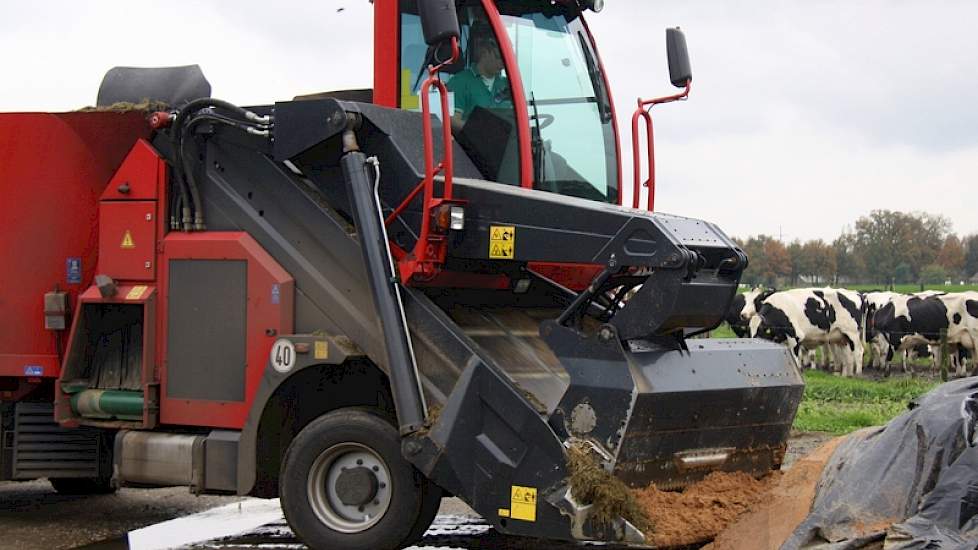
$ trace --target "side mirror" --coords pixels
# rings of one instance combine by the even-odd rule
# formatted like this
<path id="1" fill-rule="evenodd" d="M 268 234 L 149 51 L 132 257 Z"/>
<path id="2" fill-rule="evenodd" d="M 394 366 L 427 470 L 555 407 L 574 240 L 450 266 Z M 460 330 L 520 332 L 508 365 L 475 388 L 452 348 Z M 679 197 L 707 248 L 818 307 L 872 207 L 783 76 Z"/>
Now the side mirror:
<path id="1" fill-rule="evenodd" d="M 455 4 L 455 0 L 418 0 L 418 10 L 421 20 L 424 38 L 427 45 L 434 46 L 442 43 L 452 38 L 460 38 L 460 33 Z"/>
<path id="2" fill-rule="evenodd" d="M 678 28 L 666 28 L 666 41 L 668 62 L 671 82 L 674 86 L 681 88 L 686 86 L 687 82 L 691 80 L 692 76 L 685 37 L 682 31 Z"/>

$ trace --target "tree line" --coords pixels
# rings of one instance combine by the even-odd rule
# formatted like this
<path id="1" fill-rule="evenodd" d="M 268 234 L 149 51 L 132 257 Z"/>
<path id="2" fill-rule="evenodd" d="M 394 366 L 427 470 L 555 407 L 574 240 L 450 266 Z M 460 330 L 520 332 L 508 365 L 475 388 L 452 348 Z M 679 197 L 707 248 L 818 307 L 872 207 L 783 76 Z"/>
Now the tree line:
<path id="1" fill-rule="evenodd" d="M 939 284 L 948 281 L 966 281 L 978 273 L 978 233 L 962 237 L 952 232 L 950 222 L 945 216 L 916 212 L 909 213 L 887 210 L 874 210 L 845 229 L 840 236 L 830 243 L 820 239 L 805 241 L 795 240 L 787 244 L 771 236 L 762 234 L 744 239 L 733 238 L 747 254 L 751 262 L 742 279 L 744 283 L 773 286 L 813 284 L 867 283 L 884 287 L 895 284 Z"/>

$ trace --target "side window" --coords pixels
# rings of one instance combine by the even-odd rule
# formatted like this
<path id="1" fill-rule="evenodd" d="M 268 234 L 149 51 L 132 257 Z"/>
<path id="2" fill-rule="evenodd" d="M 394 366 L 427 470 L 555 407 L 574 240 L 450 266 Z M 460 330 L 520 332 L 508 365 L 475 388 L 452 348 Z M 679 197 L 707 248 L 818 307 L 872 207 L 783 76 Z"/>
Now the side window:
<path id="1" fill-rule="evenodd" d="M 478 0 L 461 0 L 457 9 L 460 21 L 460 57 L 457 62 L 448 66 L 439 74 L 449 90 L 449 106 L 454 136 L 486 180 L 519 185 L 519 152 L 511 92 L 501 52 L 485 12 Z M 421 111 L 421 103 L 419 95 L 432 55 L 423 39 L 420 17 L 416 13 L 416 2 L 402 0 L 400 18 L 399 106 L 403 109 Z M 435 96 L 429 101 L 433 113 L 440 118 L 440 104 Z"/>

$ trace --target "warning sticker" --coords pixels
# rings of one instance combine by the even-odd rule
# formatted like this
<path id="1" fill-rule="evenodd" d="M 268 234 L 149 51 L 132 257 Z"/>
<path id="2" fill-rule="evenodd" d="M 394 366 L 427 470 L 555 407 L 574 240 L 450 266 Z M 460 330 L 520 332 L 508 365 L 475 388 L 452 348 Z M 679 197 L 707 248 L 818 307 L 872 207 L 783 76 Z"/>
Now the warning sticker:
<path id="1" fill-rule="evenodd" d="M 126 230 L 123 237 L 120 247 L 124 249 L 129 249 L 136 248 L 130 230 Z"/>
<path id="2" fill-rule="evenodd" d="M 125 300 L 139 300 L 143 295 L 148 287 L 144 285 L 140 285 L 138 286 L 134 286 L 127 294 Z"/>
<path id="3" fill-rule="evenodd" d="M 515 251 L 515 226 L 494 226 L 490 226 L 489 255 L 490 259 L 513 259 Z"/>
<path id="4" fill-rule="evenodd" d="M 318 360 L 323 359 L 328 359 L 328 341 L 314 341 L 314 358 Z"/>
<path id="5" fill-rule="evenodd" d="M 511 502 L 510 517 L 514 519 L 532 522 L 535 522 L 536 516 L 536 509 L 537 489 L 532 487 L 514 486 L 511 487 Z"/>

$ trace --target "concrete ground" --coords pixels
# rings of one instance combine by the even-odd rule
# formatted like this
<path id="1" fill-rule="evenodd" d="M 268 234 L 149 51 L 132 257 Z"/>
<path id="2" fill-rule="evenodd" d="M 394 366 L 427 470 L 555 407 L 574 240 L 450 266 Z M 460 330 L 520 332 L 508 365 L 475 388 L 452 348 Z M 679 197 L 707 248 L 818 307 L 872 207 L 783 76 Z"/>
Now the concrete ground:
<path id="1" fill-rule="evenodd" d="M 54 492 L 45 480 L 28 482 L 0 482 L 0 531 L 3 547 L 27 550 L 64 549 L 105 541 L 101 548 L 126 548 L 125 543 L 117 542 L 129 532 L 144 527 L 243 500 L 239 497 L 194 496 L 185 488 L 139 489 L 125 488 L 113 495 L 83 496 L 62 496 Z M 502 548 L 535 550 L 541 546 L 539 541 L 501 537 L 482 524 L 478 515 L 459 499 L 443 499 L 438 519 L 418 548 L 448 547 L 459 548 Z M 241 536 L 206 544 L 207 548 L 260 548 L 270 544 L 285 548 L 302 548 L 282 520 L 273 522 Z M 792 436 L 785 462 L 787 468 L 798 457 L 811 451 L 832 436 L 819 433 L 797 433 Z M 547 548 L 557 548 L 548 542 Z"/>

